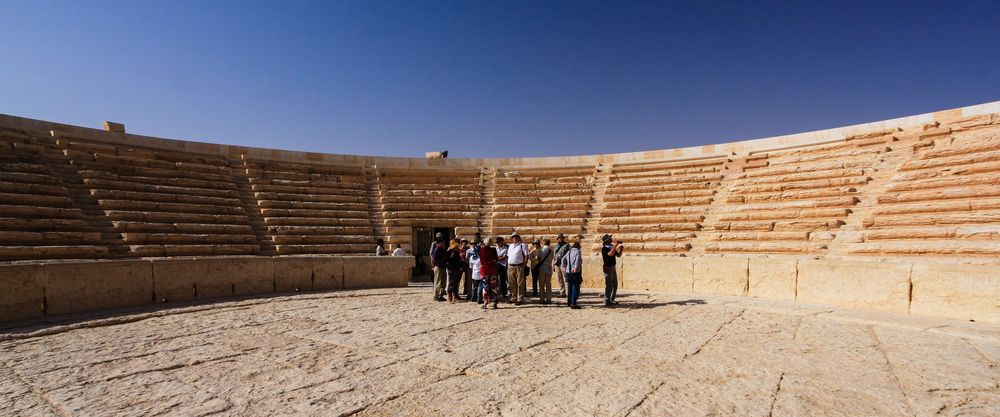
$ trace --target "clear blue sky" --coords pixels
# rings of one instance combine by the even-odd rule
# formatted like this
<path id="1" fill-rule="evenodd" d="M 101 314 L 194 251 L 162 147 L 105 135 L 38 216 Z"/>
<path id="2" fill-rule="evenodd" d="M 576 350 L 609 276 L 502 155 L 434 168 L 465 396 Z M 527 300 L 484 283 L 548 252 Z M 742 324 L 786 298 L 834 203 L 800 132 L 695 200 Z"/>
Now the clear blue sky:
<path id="1" fill-rule="evenodd" d="M 540 156 L 620 152 L 690 146 L 801 132 L 1000 100 L 1000 1 L 899 2 L 882 1 L 848 2 L 638 2 L 362 1 L 352 2 L 92 1 L 0 0 L 0 113 L 96 127 L 104 120 L 123 121 L 130 132 L 171 138 L 336 153 L 418 156 L 429 150 L 449 149 L 454 157 Z"/>

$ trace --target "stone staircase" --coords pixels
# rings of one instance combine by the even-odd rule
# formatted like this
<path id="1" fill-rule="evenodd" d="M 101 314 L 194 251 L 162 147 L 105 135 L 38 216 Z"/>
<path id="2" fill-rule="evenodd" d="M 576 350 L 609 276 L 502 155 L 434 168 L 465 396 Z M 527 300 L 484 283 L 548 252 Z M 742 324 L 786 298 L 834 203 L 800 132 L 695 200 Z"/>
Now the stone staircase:
<path id="1" fill-rule="evenodd" d="M 484 239 L 488 236 L 494 236 L 493 211 L 495 203 L 495 193 L 496 185 L 495 181 L 497 172 L 496 168 L 487 168 L 483 167 L 480 177 L 480 192 L 481 200 L 480 213 L 478 225 L 478 230 L 483 233 Z"/>
<path id="2" fill-rule="evenodd" d="M 588 242 L 593 244 L 593 252 L 599 251 L 599 243 L 600 235 L 596 233 L 597 228 L 600 224 L 601 218 L 599 214 L 604 205 L 604 200 L 609 182 L 609 176 L 611 175 L 613 168 L 611 164 L 600 163 L 595 166 L 593 175 L 592 192 L 590 203 L 585 221 L 582 236 L 581 247 L 583 251 L 587 251 L 589 247 Z"/>
<path id="3" fill-rule="evenodd" d="M 277 254 L 274 242 L 267 231 L 267 226 L 262 215 L 255 196 L 248 176 L 242 161 L 230 161 L 241 204 L 248 218 L 258 246 L 258 255 L 271 256 Z"/>
<path id="4" fill-rule="evenodd" d="M 390 233 L 385 224 L 382 189 L 379 185 L 380 183 L 380 173 L 377 166 L 366 166 L 364 172 L 366 194 L 368 205 L 369 218 L 372 226 L 374 239 L 384 239 L 389 242 Z"/>
<path id="5" fill-rule="evenodd" d="M 122 235 L 118 232 L 85 184 L 76 169 L 61 155 L 47 154 L 43 160 L 51 169 L 60 182 L 67 190 L 68 195 L 74 204 L 83 214 L 83 219 L 92 231 L 100 232 L 102 245 L 107 246 L 110 257 L 125 257 L 130 256 L 130 251 L 124 240 Z"/>

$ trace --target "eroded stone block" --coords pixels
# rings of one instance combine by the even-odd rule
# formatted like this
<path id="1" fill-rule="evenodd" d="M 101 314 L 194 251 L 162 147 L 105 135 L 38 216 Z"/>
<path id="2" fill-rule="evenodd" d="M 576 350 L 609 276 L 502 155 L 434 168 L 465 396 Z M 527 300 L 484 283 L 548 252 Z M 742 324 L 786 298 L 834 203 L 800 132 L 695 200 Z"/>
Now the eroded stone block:
<path id="1" fill-rule="evenodd" d="M 286 292 L 311 291 L 313 287 L 312 278 L 313 266 L 311 257 L 274 257 L 274 283 L 276 292 Z"/>
<path id="2" fill-rule="evenodd" d="M 830 260 L 800 260 L 798 264 L 797 292 L 796 301 L 823 304 L 850 308 L 907 313 L 909 308 L 910 276 L 911 265 L 906 263 Z"/>
<path id="3" fill-rule="evenodd" d="M 153 285 L 152 262 L 145 260 L 128 260 L 126 261 L 109 261 L 86 263 L 48 264 L 42 266 L 46 285 L 47 314 L 53 315 L 150 304 L 153 300 Z"/>
<path id="4" fill-rule="evenodd" d="M 233 258 L 231 261 L 233 267 L 234 289 L 235 295 L 248 295 L 273 293 L 275 290 L 275 279 L 274 260 L 270 257 L 249 257 L 245 258 Z"/>
<path id="5" fill-rule="evenodd" d="M 44 279 L 40 265 L 2 265 L 0 269 L 0 321 L 9 321 L 41 317 L 43 315 Z"/>
<path id="6" fill-rule="evenodd" d="M 415 264 L 415 259 L 411 257 L 385 257 L 363 256 L 344 257 L 343 265 L 344 273 L 344 289 L 378 288 L 404 287 L 408 285 L 412 269 Z"/>
<path id="7" fill-rule="evenodd" d="M 796 293 L 797 259 L 751 258 L 749 262 L 748 290 L 747 295 L 753 297 L 767 298 L 794 301 Z"/>
<path id="8" fill-rule="evenodd" d="M 693 292 L 739 296 L 746 295 L 748 280 L 748 258 L 719 257 L 696 257 L 694 261 L 694 283 Z"/>
<path id="9" fill-rule="evenodd" d="M 693 263 L 691 257 L 662 256 L 628 256 L 623 258 L 623 279 L 622 289 L 661 291 L 691 292 L 693 285 Z"/>
<path id="10" fill-rule="evenodd" d="M 336 290 L 344 288 L 344 258 L 339 256 L 335 257 L 316 257 L 312 259 L 313 290 Z"/>
<path id="11" fill-rule="evenodd" d="M 1000 323 L 1000 266 L 990 265 L 950 265 L 914 264 L 911 277 L 913 287 L 910 313 L 954 319 Z"/>

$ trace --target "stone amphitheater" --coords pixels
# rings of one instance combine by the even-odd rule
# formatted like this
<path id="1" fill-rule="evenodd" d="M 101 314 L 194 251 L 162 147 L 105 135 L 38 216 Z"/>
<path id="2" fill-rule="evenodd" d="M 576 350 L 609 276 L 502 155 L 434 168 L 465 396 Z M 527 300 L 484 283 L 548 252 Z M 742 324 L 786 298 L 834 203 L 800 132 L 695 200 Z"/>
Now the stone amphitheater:
<path id="1" fill-rule="evenodd" d="M 1000 415 L 1000 101 L 860 125 L 785 136 L 687 148 L 589 156 L 493 159 L 398 158 L 297 152 L 156 138 L 126 133 L 123 125 L 107 122 L 103 131 L 0 114 L 0 416 L 213 415 L 618 415 L 849 416 Z M 378 238 L 422 255 L 438 230 L 456 236 L 521 234 L 528 237 L 579 236 L 585 246 L 583 311 L 536 304 L 485 311 L 472 306 L 432 303 L 428 285 L 411 281 L 415 257 L 370 257 Z M 604 287 L 596 241 L 605 232 L 624 240 L 626 250 L 618 265 L 623 305 L 601 309 L 597 289 Z"/>

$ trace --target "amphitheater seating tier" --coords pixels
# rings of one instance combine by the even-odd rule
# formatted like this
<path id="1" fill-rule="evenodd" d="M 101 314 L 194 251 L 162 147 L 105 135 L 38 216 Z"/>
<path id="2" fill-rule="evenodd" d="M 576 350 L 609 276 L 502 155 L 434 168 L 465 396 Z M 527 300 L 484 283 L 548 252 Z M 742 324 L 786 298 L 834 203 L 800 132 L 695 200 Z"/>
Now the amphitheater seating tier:
<path id="1" fill-rule="evenodd" d="M 620 164 L 613 165 L 604 197 L 604 206 L 599 212 L 600 219 L 595 231 L 598 234 L 611 234 L 628 243 L 628 253 L 653 254 L 685 253 L 691 249 L 691 241 L 701 229 L 703 220 L 723 177 L 722 171 L 728 159 L 723 157 L 685 161 Z"/>
<path id="2" fill-rule="evenodd" d="M 955 124 L 959 130 L 953 132 L 950 127 L 927 126 L 938 134 L 924 136 L 913 145 L 913 156 L 900 166 L 883 192 L 877 198 L 872 213 L 861 222 L 862 241 L 850 249 L 851 253 L 858 255 L 883 256 L 919 256 L 996 258 L 1000 253 L 1000 188 L 996 184 L 1000 183 L 1000 136 L 996 129 L 985 129 L 975 123 L 978 119 L 968 119 Z"/>
<path id="3" fill-rule="evenodd" d="M 1000 251 L 1000 114 L 965 116 L 944 112 L 901 125 L 884 124 L 858 134 L 795 141 L 769 140 L 766 147 L 747 142 L 701 148 L 620 156 L 610 155 L 544 161 L 544 165 L 518 166 L 533 160 L 486 161 L 477 166 L 464 161 L 420 160 L 399 162 L 393 159 L 304 155 L 301 159 L 242 148 L 133 137 L 3 116 L 0 132 L 0 261 L 161 256 L 367 254 L 378 236 L 412 249 L 413 228 L 454 228 L 459 235 L 519 233 L 526 238 L 581 235 L 592 244 L 608 232 L 625 241 L 630 255 L 700 256 L 704 254 L 761 257 L 800 256 L 813 258 L 922 257 L 962 262 L 991 263 Z"/>
<path id="4" fill-rule="evenodd" d="M 368 253 L 374 240 L 372 224 L 367 201 L 363 168 L 359 166 L 327 166 L 323 165 L 247 160 L 244 165 L 258 207 L 269 236 L 278 254 L 337 254 Z"/>
<path id="5" fill-rule="evenodd" d="M 506 235 L 516 232 L 526 240 L 530 241 L 536 238 L 553 238 L 560 233 L 568 235 L 578 235 L 584 232 L 585 219 L 589 216 L 593 191 L 595 166 L 569 167 L 521 169 L 509 169 L 498 171 L 494 180 L 492 215 L 490 220 L 491 233 Z"/>
<path id="6" fill-rule="evenodd" d="M 710 253 L 771 253 L 820 254 L 826 251 L 829 244 L 859 201 L 858 195 L 871 179 L 870 175 L 893 138 L 892 132 L 886 131 L 870 135 L 860 136 L 829 144 L 750 154 L 741 160 L 742 166 L 735 169 L 727 184 L 727 195 L 714 220 L 706 225 L 704 239 L 708 242 L 703 249 Z"/>
<path id="7" fill-rule="evenodd" d="M 50 138 L 37 138 L 21 130 L 0 130 L 0 260 L 42 259 L 101 258 L 109 255 L 109 249 L 100 229 L 88 224 L 81 209 L 75 205 L 70 193 L 53 166 L 66 163 L 60 157 L 58 149 Z"/>
<path id="8" fill-rule="evenodd" d="M 385 227 L 475 227 L 479 226 L 480 210 L 482 206 L 481 191 L 481 174 L 479 170 L 456 169 L 452 170 L 408 169 L 383 169 L 379 169 L 379 201 L 382 207 Z"/>
<path id="9" fill-rule="evenodd" d="M 107 218 L 121 236 L 132 256 L 176 256 L 245 255 L 257 253 L 258 246 L 241 203 L 229 162 L 223 156 L 198 154 L 94 142 L 70 137 L 60 137 L 57 143 Z"/>

